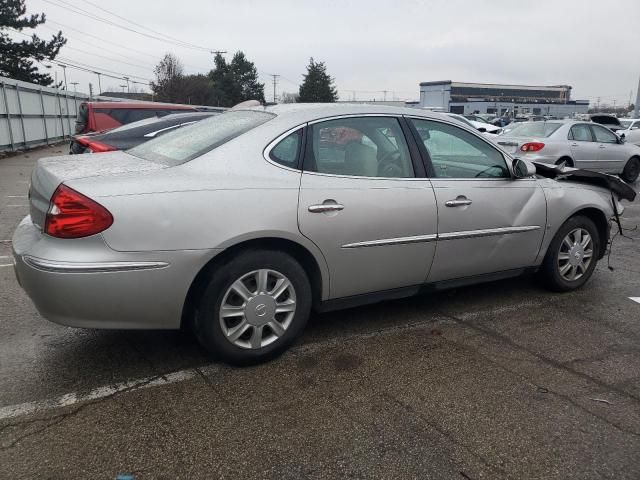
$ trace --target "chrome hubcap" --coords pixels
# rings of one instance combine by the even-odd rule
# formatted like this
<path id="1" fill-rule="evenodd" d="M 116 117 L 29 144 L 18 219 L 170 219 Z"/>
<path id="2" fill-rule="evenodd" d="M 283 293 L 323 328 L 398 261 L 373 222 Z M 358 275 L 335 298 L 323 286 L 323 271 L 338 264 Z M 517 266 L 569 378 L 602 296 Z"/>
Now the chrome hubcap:
<path id="1" fill-rule="evenodd" d="M 224 294 L 219 314 L 220 325 L 225 336 L 231 343 L 241 348 L 256 349 L 264 347 L 272 343 L 282 336 L 290 325 L 295 315 L 296 307 L 296 300 L 295 291 L 290 281 L 282 274 L 276 271 L 267 269 L 261 269 L 249 273 L 234 281 Z"/>
<path id="2" fill-rule="evenodd" d="M 571 281 L 577 280 L 583 276 L 587 270 L 592 260 L 593 254 L 593 242 L 591 236 L 585 229 L 577 228 L 572 231 L 563 239 L 558 256 L 558 266 L 560 275 L 566 280 Z"/>

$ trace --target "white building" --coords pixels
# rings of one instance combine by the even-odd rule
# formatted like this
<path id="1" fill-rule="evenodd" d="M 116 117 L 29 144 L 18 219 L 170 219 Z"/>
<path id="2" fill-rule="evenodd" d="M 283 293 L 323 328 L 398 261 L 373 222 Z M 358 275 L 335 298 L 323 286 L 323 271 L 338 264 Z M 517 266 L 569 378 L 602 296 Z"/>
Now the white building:
<path id="1" fill-rule="evenodd" d="M 447 81 L 424 82 L 420 83 L 420 107 L 447 111 L 461 114 L 484 113 L 503 115 L 507 113 L 512 116 L 529 114 L 540 115 L 552 115 L 560 118 L 577 114 L 584 114 L 588 112 L 589 104 L 588 100 L 572 100 L 570 95 L 572 87 L 567 85 L 545 86 L 511 85 L 468 83 Z"/>

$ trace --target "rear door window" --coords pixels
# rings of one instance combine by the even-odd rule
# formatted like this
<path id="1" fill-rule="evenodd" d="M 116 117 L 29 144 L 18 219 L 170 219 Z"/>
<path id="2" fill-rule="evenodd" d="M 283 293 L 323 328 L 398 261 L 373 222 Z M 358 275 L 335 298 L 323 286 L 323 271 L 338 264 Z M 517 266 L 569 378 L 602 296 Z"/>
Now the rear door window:
<path id="1" fill-rule="evenodd" d="M 580 125 L 575 125 L 570 129 L 569 140 L 590 142 L 593 141 L 590 129 L 588 125 L 584 124 L 578 124 Z"/>
<path id="2" fill-rule="evenodd" d="M 312 150 L 310 158 L 305 159 L 305 169 L 319 173 L 366 177 L 399 178 L 411 178 L 415 177 L 409 150 L 398 120 L 391 117 L 352 117 L 315 123 L 310 128 Z"/>

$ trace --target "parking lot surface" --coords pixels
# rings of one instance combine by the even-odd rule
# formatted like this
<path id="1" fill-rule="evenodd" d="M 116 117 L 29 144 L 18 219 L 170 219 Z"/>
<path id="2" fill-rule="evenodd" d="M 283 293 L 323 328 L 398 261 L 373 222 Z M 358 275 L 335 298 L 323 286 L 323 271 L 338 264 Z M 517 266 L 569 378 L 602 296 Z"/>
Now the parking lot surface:
<path id="1" fill-rule="evenodd" d="M 14 228 L 28 212 L 27 188 L 30 171 L 37 157 L 67 153 L 66 144 L 0 160 L 0 478 L 22 479 L 115 478 L 119 474 L 132 474 L 135 479 L 262 478 L 285 479 L 315 478 L 552 479 L 640 479 L 640 304 L 631 298 L 640 296 L 640 231 L 625 232 L 630 238 L 615 238 L 608 269 L 605 257 L 584 289 L 568 294 L 552 294 L 540 288 L 531 276 L 315 316 L 300 342 L 281 358 L 261 366 L 239 369 L 211 362 L 188 334 L 169 331 L 88 331 L 59 326 L 42 319 L 13 277 L 10 240 Z M 627 206 L 623 224 L 632 230 L 640 221 L 639 201 Z"/>

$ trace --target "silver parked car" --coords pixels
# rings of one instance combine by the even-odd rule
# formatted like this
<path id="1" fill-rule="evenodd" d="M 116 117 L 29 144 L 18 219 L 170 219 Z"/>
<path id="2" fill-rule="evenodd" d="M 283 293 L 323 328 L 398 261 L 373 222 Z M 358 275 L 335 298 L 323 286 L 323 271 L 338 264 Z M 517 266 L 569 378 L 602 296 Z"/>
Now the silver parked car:
<path id="1" fill-rule="evenodd" d="M 565 179 L 558 181 L 536 176 L 533 164 L 512 158 L 477 132 L 444 115 L 411 109 L 358 105 L 280 105 L 229 111 L 122 152 L 41 159 L 33 171 L 30 190 L 30 212 L 14 233 L 13 246 L 17 279 L 46 319 L 77 327 L 124 329 L 174 329 L 191 324 L 205 347 L 231 363 L 261 362 L 283 351 L 302 331 L 312 308 L 326 310 L 412 295 L 425 290 L 459 286 L 538 270 L 550 288 L 567 292 L 586 283 L 607 246 L 610 217 L 623 210 L 609 189 Z M 624 182 L 603 174 L 591 182 L 605 185 Z"/>
<path id="2" fill-rule="evenodd" d="M 606 127 L 592 122 L 566 121 L 548 121 L 544 122 L 526 122 L 518 125 L 495 140 L 500 145 L 511 154 L 532 161 L 554 164 L 564 164 L 568 166 L 587 169 L 620 175 L 625 181 L 632 183 L 636 181 L 640 173 L 640 147 L 631 143 L 627 143 Z"/>

